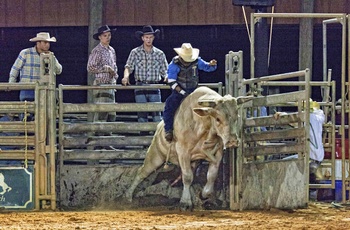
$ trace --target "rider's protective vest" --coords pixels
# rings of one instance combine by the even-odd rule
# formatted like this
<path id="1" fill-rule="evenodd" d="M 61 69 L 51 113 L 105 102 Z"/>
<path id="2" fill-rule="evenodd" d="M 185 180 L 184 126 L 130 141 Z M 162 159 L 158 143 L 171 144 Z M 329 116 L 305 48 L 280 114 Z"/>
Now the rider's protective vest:
<path id="1" fill-rule="evenodd" d="M 198 69 L 198 59 L 193 62 L 184 64 L 186 63 L 181 62 L 179 56 L 177 56 L 173 58 L 173 63 L 177 64 L 180 68 L 180 72 L 178 73 L 177 82 L 181 87 L 183 90 L 189 89 L 197 88 L 199 80 Z"/>

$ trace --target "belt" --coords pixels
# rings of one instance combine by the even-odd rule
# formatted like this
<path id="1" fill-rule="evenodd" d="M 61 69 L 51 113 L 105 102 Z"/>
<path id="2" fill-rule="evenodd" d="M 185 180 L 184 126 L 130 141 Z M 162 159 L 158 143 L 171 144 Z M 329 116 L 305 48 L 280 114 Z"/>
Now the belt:
<path id="1" fill-rule="evenodd" d="M 141 80 L 137 80 L 137 82 L 147 84 L 158 84 L 159 82 L 160 81 L 155 81 Z"/>
<path id="2" fill-rule="evenodd" d="M 159 91 L 157 90 L 135 90 L 135 95 L 140 95 L 149 94 L 153 94 L 158 95 L 159 93 Z"/>

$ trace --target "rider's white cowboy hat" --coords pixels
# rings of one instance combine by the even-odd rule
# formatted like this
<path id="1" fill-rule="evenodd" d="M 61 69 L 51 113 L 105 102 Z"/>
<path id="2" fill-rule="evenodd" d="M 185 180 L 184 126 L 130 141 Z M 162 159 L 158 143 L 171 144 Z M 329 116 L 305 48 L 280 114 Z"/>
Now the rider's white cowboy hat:
<path id="1" fill-rule="evenodd" d="M 199 49 L 195 48 L 192 47 L 190 43 L 183 43 L 181 47 L 182 48 L 174 48 L 175 52 L 186 62 L 192 62 L 196 60 L 198 58 L 199 54 Z"/>
<path id="2" fill-rule="evenodd" d="M 54 37 L 50 37 L 50 34 L 46 32 L 39 32 L 41 33 L 37 33 L 36 37 L 30 39 L 29 41 L 33 42 L 42 41 L 52 42 L 56 42 L 56 38 Z"/>

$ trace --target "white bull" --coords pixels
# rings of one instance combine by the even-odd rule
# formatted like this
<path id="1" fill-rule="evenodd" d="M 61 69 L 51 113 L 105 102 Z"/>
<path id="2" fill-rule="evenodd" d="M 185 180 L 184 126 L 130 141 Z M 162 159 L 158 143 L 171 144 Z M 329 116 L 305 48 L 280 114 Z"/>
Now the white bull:
<path id="1" fill-rule="evenodd" d="M 192 210 L 193 206 L 191 198 L 190 189 L 193 179 L 193 173 L 190 162 L 203 159 L 209 161 L 209 166 L 207 174 L 207 182 L 201 193 L 201 198 L 206 199 L 212 195 L 214 190 L 214 183 L 217 177 L 220 164 L 223 154 L 223 149 L 231 147 L 237 147 L 239 143 L 237 131 L 238 105 L 246 101 L 246 98 L 235 98 L 229 95 L 223 97 L 216 92 L 206 87 L 199 87 L 183 101 L 175 115 L 174 130 L 174 137 L 173 142 L 169 144 L 165 139 L 163 120 L 158 124 L 157 129 L 146 155 L 143 165 L 139 168 L 135 177 L 131 185 L 124 194 L 127 200 L 131 202 L 134 191 L 139 183 L 167 161 L 180 166 L 182 175 L 183 189 L 182 196 L 180 202 L 180 208 L 184 210 L 188 209 Z"/>

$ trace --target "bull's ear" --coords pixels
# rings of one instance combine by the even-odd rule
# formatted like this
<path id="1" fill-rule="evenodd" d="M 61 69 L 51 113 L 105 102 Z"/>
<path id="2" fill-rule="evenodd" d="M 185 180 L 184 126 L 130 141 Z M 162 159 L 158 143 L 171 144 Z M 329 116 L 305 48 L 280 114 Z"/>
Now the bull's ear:
<path id="1" fill-rule="evenodd" d="M 194 108 L 193 111 L 195 113 L 199 116 L 209 116 L 210 114 L 210 112 L 212 109 L 208 107 L 203 107 L 205 108 Z"/>
<path id="2" fill-rule="evenodd" d="M 255 96 L 239 96 L 241 97 L 237 97 L 237 104 L 239 105 L 247 102 L 252 100 L 254 97 Z"/>

